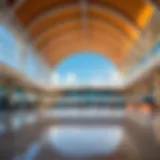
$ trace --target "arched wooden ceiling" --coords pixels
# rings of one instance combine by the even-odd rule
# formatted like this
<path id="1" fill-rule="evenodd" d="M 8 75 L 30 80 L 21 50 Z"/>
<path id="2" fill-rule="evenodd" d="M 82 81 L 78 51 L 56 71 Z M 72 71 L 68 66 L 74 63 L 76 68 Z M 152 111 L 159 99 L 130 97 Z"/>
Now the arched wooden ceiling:
<path id="1" fill-rule="evenodd" d="M 40 51 L 48 61 L 52 65 L 54 65 L 67 56 L 74 53 L 82 51 L 91 51 L 98 52 L 109 57 L 118 65 L 122 63 L 127 55 L 129 54 L 136 41 L 139 37 L 141 32 L 149 22 L 149 21 L 153 14 L 154 9 L 152 5 L 146 0 L 17 0 L 14 6 L 13 4 L 14 11 L 16 15 L 19 19 L 32 39 L 35 45 Z"/>

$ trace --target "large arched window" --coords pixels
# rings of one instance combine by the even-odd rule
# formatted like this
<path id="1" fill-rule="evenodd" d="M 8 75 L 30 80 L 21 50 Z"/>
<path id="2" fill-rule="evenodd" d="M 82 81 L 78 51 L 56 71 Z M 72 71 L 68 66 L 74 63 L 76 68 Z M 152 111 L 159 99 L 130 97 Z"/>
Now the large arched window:
<path id="1" fill-rule="evenodd" d="M 54 68 L 54 72 L 56 76 L 53 78 L 53 82 L 57 84 L 64 85 L 110 85 L 110 84 L 114 85 L 119 84 L 122 80 L 117 68 L 112 62 L 112 61 L 108 59 L 108 58 L 96 53 L 92 52 L 82 52 L 73 55 L 65 59 L 58 65 Z"/>

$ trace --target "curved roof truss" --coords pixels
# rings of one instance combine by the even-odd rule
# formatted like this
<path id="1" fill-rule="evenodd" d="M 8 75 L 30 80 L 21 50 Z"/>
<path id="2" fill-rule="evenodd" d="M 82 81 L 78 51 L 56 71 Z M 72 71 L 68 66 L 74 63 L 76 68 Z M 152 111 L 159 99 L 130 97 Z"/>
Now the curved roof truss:
<path id="1" fill-rule="evenodd" d="M 42 53 L 46 58 L 51 65 L 55 65 L 61 60 L 70 54 L 82 51 L 93 51 L 98 52 L 104 55 L 109 57 L 118 65 L 122 63 L 127 55 L 129 54 L 133 46 L 139 37 L 141 32 L 146 26 L 149 22 L 153 14 L 154 8 L 148 1 L 144 0 L 76 0 L 19 0 L 13 8 L 15 13 L 19 19 L 22 23 L 26 30 L 33 40 L 35 45 Z"/>

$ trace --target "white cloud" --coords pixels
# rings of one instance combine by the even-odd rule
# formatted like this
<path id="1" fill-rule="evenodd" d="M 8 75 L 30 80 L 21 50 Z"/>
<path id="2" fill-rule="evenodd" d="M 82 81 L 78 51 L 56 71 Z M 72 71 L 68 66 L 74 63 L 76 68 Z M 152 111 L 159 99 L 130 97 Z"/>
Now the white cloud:
<path id="1" fill-rule="evenodd" d="M 97 76 L 91 77 L 93 78 L 89 81 L 91 81 L 91 85 L 95 85 L 95 86 L 99 85 L 97 86 L 102 85 L 107 85 L 111 86 L 124 84 L 123 83 L 123 77 L 120 72 L 112 72 L 110 73 L 106 74 L 108 75 L 103 76 L 99 77 L 101 76 Z"/>
<path id="2" fill-rule="evenodd" d="M 90 76 L 88 80 L 87 79 L 85 83 L 84 81 L 84 84 L 83 83 L 78 81 L 77 76 L 75 73 L 71 72 L 68 73 L 67 76 L 65 76 L 62 80 L 62 78 L 59 73 L 56 72 L 52 74 L 51 79 L 52 86 L 53 85 L 58 85 L 56 86 L 61 85 L 61 86 L 74 85 L 82 85 L 82 84 L 84 85 L 101 86 L 116 86 L 123 85 L 124 80 L 123 78 L 124 76 L 119 72 L 115 72 L 117 71 L 113 72 L 112 72 L 105 74 L 104 73 L 100 75 L 95 75 Z"/>
<path id="3" fill-rule="evenodd" d="M 62 78 L 62 76 L 60 76 L 60 74 L 56 72 L 54 72 L 51 77 L 51 84 L 54 85 L 58 85 L 56 86 L 60 85 L 63 86 L 67 85 L 71 85 L 72 83 L 72 85 L 76 83 L 77 79 L 77 78 L 76 74 L 71 72 L 72 73 L 68 73 L 66 77 Z"/>
<path id="4" fill-rule="evenodd" d="M 51 81 L 53 85 L 57 85 L 60 84 L 60 75 L 59 74 L 55 72 L 56 73 L 53 73 L 51 77 Z"/>
<path id="5" fill-rule="evenodd" d="M 97 86 L 104 85 L 105 85 L 105 80 L 103 78 L 99 78 L 95 77 L 91 79 L 91 85 Z"/>
<path id="6" fill-rule="evenodd" d="M 66 78 L 65 83 L 65 84 L 69 85 L 67 84 L 75 84 L 76 80 L 77 82 L 77 77 L 75 73 L 68 73 Z"/>
<path id="7" fill-rule="evenodd" d="M 110 73 L 109 79 L 106 80 L 106 84 L 107 83 L 110 85 L 119 85 L 123 84 L 123 77 L 121 73 L 119 72 L 114 72 Z"/>

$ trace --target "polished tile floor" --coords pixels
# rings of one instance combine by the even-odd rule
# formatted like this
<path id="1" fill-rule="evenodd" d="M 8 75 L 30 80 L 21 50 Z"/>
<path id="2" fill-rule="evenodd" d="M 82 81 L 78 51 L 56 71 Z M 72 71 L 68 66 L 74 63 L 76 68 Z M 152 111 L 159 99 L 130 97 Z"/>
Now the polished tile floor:
<path id="1" fill-rule="evenodd" d="M 88 119 L 80 119 L 75 120 L 71 119 L 66 122 L 66 119 L 61 120 L 50 117 L 37 117 L 32 114 L 28 116 L 30 120 L 23 121 L 25 116 L 22 116 L 23 118 L 19 118 L 18 122 L 13 121 L 14 118 L 10 118 L 10 122 L 14 123 L 14 128 L 4 129 L 6 127 L 1 127 L 0 142 L 0 160 L 90 160 L 94 159 L 123 160 L 160 160 L 160 147 L 154 137 L 152 128 L 150 123 L 142 124 L 142 120 L 138 115 L 136 119 L 134 115 L 130 115 L 135 118 L 129 118 L 130 116 L 125 115 L 120 118 L 116 119 L 116 117 L 109 119 L 103 119 L 103 122 L 97 119 L 94 119 L 94 124 Z M 10 117 L 17 117 L 16 113 L 14 116 L 7 116 Z M 76 123 L 69 123 L 73 121 Z M 97 121 L 99 123 L 95 123 Z"/>

